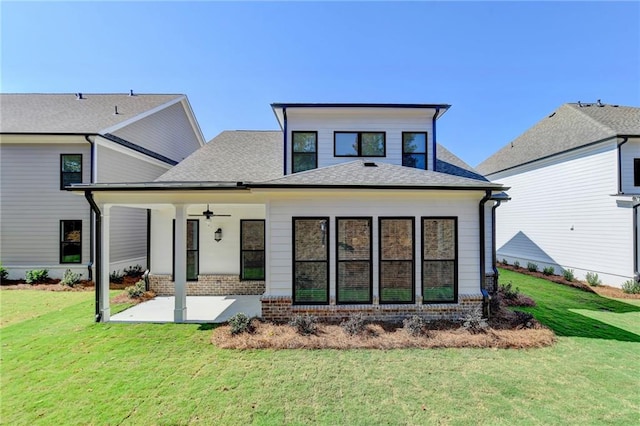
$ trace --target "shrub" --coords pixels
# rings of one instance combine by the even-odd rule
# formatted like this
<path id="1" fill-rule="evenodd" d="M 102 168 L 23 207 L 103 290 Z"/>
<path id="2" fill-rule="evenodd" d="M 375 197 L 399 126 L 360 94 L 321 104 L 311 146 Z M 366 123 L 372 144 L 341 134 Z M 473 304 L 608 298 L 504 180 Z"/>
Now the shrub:
<path id="1" fill-rule="evenodd" d="M 425 329 L 426 321 L 421 317 L 417 315 L 412 316 L 408 317 L 403 320 L 403 325 L 405 330 L 409 335 L 414 336 L 425 334 Z"/>
<path id="2" fill-rule="evenodd" d="M 512 286 L 512 282 L 509 282 L 505 285 L 499 285 L 499 289 L 498 290 L 500 294 L 504 299 L 513 300 L 517 299 L 519 295 L 519 288 L 513 288 Z"/>
<path id="3" fill-rule="evenodd" d="M 39 269 L 37 270 L 31 270 L 27 271 L 25 276 L 26 280 L 26 283 L 30 284 L 34 284 L 46 282 L 49 277 L 47 269 Z"/>
<path id="4" fill-rule="evenodd" d="M 515 260 L 517 261 L 514 261 L 513 265 L 515 269 L 517 269 L 521 266 L 520 265 L 519 261 Z"/>
<path id="5" fill-rule="evenodd" d="M 79 283 L 82 276 L 82 274 L 75 273 L 73 272 L 69 269 L 67 269 L 64 274 L 62 279 L 60 282 L 61 285 L 72 287 Z"/>
<path id="6" fill-rule="evenodd" d="M 628 280 L 623 283 L 621 288 L 624 293 L 631 294 L 640 294 L 640 282 L 633 280 Z"/>
<path id="7" fill-rule="evenodd" d="M 555 272 L 555 271 L 554 267 L 550 266 L 543 268 L 543 274 L 547 276 L 553 275 Z"/>
<path id="8" fill-rule="evenodd" d="M 587 272 L 586 276 L 586 280 L 590 286 L 598 286 L 602 284 L 602 283 L 597 273 Z"/>
<path id="9" fill-rule="evenodd" d="M 346 333 L 352 336 L 364 333 L 366 326 L 366 321 L 364 315 L 360 313 L 356 313 L 351 315 L 348 320 L 344 321 L 341 326 Z"/>
<path id="10" fill-rule="evenodd" d="M 6 280 L 8 276 L 8 271 L 5 267 L 0 264 L 0 280 Z"/>
<path id="11" fill-rule="evenodd" d="M 252 332 L 251 322 L 250 318 L 245 314 L 240 312 L 236 314 L 229 318 L 228 323 L 230 327 L 232 335 L 236 335 L 245 332 Z"/>
<path id="12" fill-rule="evenodd" d="M 317 317 L 310 315 L 295 315 L 289 323 L 290 326 L 296 329 L 297 333 L 304 335 L 316 334 L 318 329 L 317 324 Z"/>
<path id="13" fill-rule="evenodd" d="M 128 267 L 123 270 L 124 276 L 131 277 L 138 277 L 142 275 L 143 273 L 143 269 L 142 265 L 137 265 Z"/>
<path id="14" fill-rule="evenodd" d="M 573 269 L 567 269 L 563 271 L 563 277 L 568 281 L 574 281 L 575 278 L 574 271 Z"/>
<path id="15" fill-rule="evenodd" d="M 516 328 L 534 328 L 534 318 L 532 314 L 525 312 L 515 310 L 517 311 L 513 311 L 515 315 L 514 317 L 513 324 Z"/>
<path id="16" fill-rule="evenodd" d="M 503 257 L 502 262 L 504 265 L 509 265 L 508 261 L 506 261 L 508 260 L 504 258 Z"/>
<path id="17" fill-rule="evenodd" d="M 137 282 L 132 286 L 126 287 L 125 289 L 130 297 L 133 298 L 139 298 L 143 296 L 146 291 L 146 288 L 144 280 L 140 280 Z"/>
<path id="18" fill-rule="evenodd" d="M 465 316 L 461 328 L 466 330 L 473 334 L 483 333 L 487 330 L 489 326 L 487 321 L 488 320 L 482 317 L 482 312 L 480 308 L 476 308 Z"/>
<path id="19" fill-rule="evenodd" d="M 538 265 L 532 262 L 528 262 L 527 265 L 527 267 L 528 271 L 533 272 L 537 272 L 538 270 Z"/>
<path id="20" fill-rule="evenodd" d="M 115 283 L 119 284 L 123 282 L 124 280 L 124 274 L 121 273 L 120 270 L 118 270 L 111 273 L 110 272 L 109 278 L 111 283 Z"/>

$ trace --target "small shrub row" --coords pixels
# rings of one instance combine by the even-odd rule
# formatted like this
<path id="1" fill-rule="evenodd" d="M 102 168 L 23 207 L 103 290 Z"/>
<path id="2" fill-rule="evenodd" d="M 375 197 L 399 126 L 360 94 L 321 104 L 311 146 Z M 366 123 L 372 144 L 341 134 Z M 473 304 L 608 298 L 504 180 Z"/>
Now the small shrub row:
<path id="1" fill-rule="evenodd" d="M 143 296 L 146 291 L 146 288 L 144 280 L 140 280 L 137 282 L 132 286 L 126 287 L 125 289 L 130 297 L 133 298 L 139 298 Z"/>
<path id="2" fill-rule="evenodd" d="M 598 274 L 597 273 L 587 272 L 586 276 L 586 280 L 589 285 L 594 286 L 598 286 L 602 284 L 602 282 L 599 278 Z"/>
<path id="3" fill-rule="evenodd" d="M 555 271 L 555 268 L 551 266 L 550 266 L 543 268 L 543 273 L 545 276 L 549 276 L 554 275 Z"/>
<path id="4" fill-rule="evenodd" d="M 360 313 L 356 313 L 351 315 L 348 319 L 341 324 L 342 329 L 349 335 L 353 336 L 363 334 L 366 329 L 366 320 L 364 315 Z"/>
<path id="5" fill-rule="evenodd" d="M 142 275 L 144 271 L 142 265 L 138 264 L 137 265 L 128 267 L 123 269 L 123 275 L 129 277 L 138 277 Z"/>
<path id="6" fill-rule="evenodd" d="M 482 317 L 482 312 L 480 308 L 476 308 L 471 312 L 466 315 L 463 319 L 461 328 L 466 330 L 473 334 L 483 333 L 486 332 L 489 327 L 487 319 Z"/>
<path id="7" fill-rule="evenodd" d="M 290 326 L 296 329 L 297 333 L 304 335 L 309 335 L 316 334 L 318 329 L 317 324 L 317 317 L 310 315 L 295 315 L 289 323 Z"/>
<path id="8" fill-rule="evenodd" d="M 538 270 L 538 265 L 532 262 L 528 262 L 527 267 L 528 271 L 533 272 L 537 272 Z"/>
<path id="9" fill-rule="evenodd" d="M 42 283 L 46 282 L 49 278 L 47 269 L 38 269 L 26 271 L 25 279 L 26 283 L 31 284 L 35 284 Z"/>
<path id="10" fill-rule="evenodd" d="M 629 294 L 640 294 L 640 282 L 633 280 L 628 280 L 623 283 L 621 288 L 623 292 Z"/>
<path id="11" fill-rule="evenodd" d="M 242 313 L 238 313 L 229 318 L 228 323 L 230 327 L 232 335 L 236 335 L 242 333 L 247 332 L 249 333 L 253 331 L 253 328 L 251 324 L 251 320 L 246 314 Z"/>
<path id="12" fill-rule="evenodd" d="M 403 326 L 405 330 L 409 335 L 414 336 L 424 335 L 428 333 L 425 332 L 426 321 L 421 317 L 417 315 L 413 315 L 403 320 Z"/>
<path id="13" fill-rule="evenodd" d="M 124 280 L 124 274 L 119 271 L 121 270 L 117 270 L 110 273 L 109 278 L 111 283 L 121 284 Z"/>
<path id="14" fill-rule="evenodd" d="M 60 282 L 61 285 L 72 287 L 80 283 L 81 278 L 82 274 L 75 273 L 73 272 L 69 269 L 67 269 L 64 274 Z"/>
<path id="15" fill-rule="evenodd" d="M 574 270 L 572 269 L 567 269 L 563 271 L 563 276 L 567 281 L 571 282 L 575 280 Z"/>
<path id="16" fill-rule="evenodd" d="M 4 280 L 7 279 L 8 275 L 8 271 L 0 262 L 0 280 Z"/>

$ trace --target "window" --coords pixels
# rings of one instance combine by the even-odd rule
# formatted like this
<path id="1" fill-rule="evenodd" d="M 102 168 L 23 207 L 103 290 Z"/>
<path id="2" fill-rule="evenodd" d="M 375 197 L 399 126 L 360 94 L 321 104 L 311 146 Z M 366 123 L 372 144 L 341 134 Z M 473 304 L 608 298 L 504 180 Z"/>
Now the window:
<path id="1" fill-rule="evenodd" d="M 291 133 L 293 141 L 292 146 L 293 155 L 292 156 L 292 173 L 300 172 L 317 168 L 317 132 L 307 131 L 309 132 L 303 132 L 295 131 Z"/>
<path id="2" fill-rule="evenodd" d="M 240 262 L 241 266 L 241 271 L 240 278 L 243 280 L 265 280 L 265 220 L 240 220 L 241 230 L 241 258 Z"/>
<path id="3" fill-rule="evenodd" d="M 413 240 L 414 232 L 414 218 L 379 218 L 379 230 L 380 298 L 380 303 L 414 303 L 414 244 Z"/>
<path id="4" fill-rule="evenodd" d="M 297 218 L 293 217 L 293 302 L 297 304 L 329 304 L 329 251 L 328 247 L 329 223 L 329 218 L 325 217 L 309 218 Z"/>
<path id="5" fill-rule="evenodd" d="M 186 281 L 197 281 L 199 273 L 199 219 L 187 219 L 186 248 L 186 276 Z M 173 241 L 172 248 L 174 248 L 172 252 L 174 254 L 173 259 L 173 265 L 172 267 L 175 274 L 175 218 L 173 221 Z M 175 281 L 175 276 L 174 274 L 171 279 Z"/>
<path id="6" fill-rule="evenodd" d="M 422 217 L 422 294 L 424 303 L 433 302 L 440 303 L 457 301 L 457 218 Z"/>
<path id="7" fill-rule="evenodd" d="M 64 189 L 68 185 L 76 183 L 82 183 L 82 154 L 61 154 L 60 158 L 61 160 L 61 168 L 60 189 Z"/>
<path id="8" fill-rule="evenodd" d="M 423 132 L 403 132 L 402 135 L 403 142 L 402 149 L 403 149 L 402 162 L 403 166 L 411 167 L 421 169 L 426 169 L 426 161 L 427 133 Z"/>
<path id="9" fill-rule="evenodd" d="M 82 259 L 81 253 L 82 253 L 82 220 L 60 220 L 60 263 L 81 263 Z"/>
<path id="10" fill-rule="evenodd" d="M 351 156 L 360 157 L 383 157 L 386 155 L 385 146 L 385 132 L 334 132 L 334 155 L 337 157 L 347 157 Z"/>
<path id="11" fill-rule="evenodd" d="M 640 186 L 640 158 L 635 158 L 634 161 L 634 186 Z"/>
<path id="12" fill-rule="evenodd" d="M 336 218 L 336 225 L 337 231 L 336 235 L 337 283 L 337 303 L 372 303 L 372 265 L 371 261 L 372 243 L 371 235 L 372 229 L 372 218 Z"/>

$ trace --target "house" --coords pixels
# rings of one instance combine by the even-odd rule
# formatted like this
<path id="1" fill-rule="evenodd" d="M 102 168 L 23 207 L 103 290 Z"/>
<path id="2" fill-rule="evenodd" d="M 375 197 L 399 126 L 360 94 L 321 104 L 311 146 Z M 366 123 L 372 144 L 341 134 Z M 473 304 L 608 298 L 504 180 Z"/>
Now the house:
<path id="1" fill-rule="evenodd" d="M 326 319 L 339 319 L 357 311 L 375 319 L 398 319 L 413 313 L 428 318 L 455 318 L 481 306 L 495 286 L 492 219 L 496 206 L 505 199 L 504 186 L 487 180 L 436 142 L 436 122 L 450 106 L 443 104 L 321 104 L 279 103 L 271 105 L 282 131 L 226 131 L 152 182 L 75 184 L 70 190 L 84 194 L 100 217 L 101 263 L 110 264 L 110 210 L 123 206 L 151 211 L 150 285 L 157 293 L 175 295 L 174 321 L 181 322 L 187 319 L 186 295 L 260 294 L 264 319 L 284 321 L 297 314 L 310 313 Z M 99 280 L 99 321 L 109 321 L 108 276 L 103 268 Z"/>
<path id="2" fill-rule="evenodd" d="M 498 211 L 497 242 L 498 258 L 511 263 L 518 261 L 522 267 L 534 262 L 540 270 L 545 267 L 553 267 L 558 275 L 570 268 L 580 280 L 589 272 L 598 274 L 603 283 L 618 286 L 628 280 L 639 278 L 638 226 L 640 197 L 640 108 L 598 103 L 569 103 L 561 106 L 479 165 L 477 169 L 491 179 L 496 179 L 512 188 L 508 194 L 514 199 Z"/>
<path id="3" fill-rule="evenodd" d="M 83 274 L 83 278 L 92 278 L 95 255 L 93 215 L 85 200 L 64 190 L 68 184 L 153 180 L 203 145 L 204 139 L 185 95 L 138 94 L 0 94 L 0 260 L 12 279 L 24 278 L 28 269 L 48 269 L 51 277 L 60 278 L 67 269 Z M 111 263 L 104 270 L 113 271 L 140 264 L 147 265 L 147 211 L 122 207 L 112 209 Z"/>

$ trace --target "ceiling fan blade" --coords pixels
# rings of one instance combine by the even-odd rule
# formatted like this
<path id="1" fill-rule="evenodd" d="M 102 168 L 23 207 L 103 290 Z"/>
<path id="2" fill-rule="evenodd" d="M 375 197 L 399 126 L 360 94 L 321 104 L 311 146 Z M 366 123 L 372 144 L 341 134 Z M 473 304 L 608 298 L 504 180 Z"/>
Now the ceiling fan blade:
<path id="1" fill-rule="evenodd" d="M 229 214 L 214 214 L 211 216 L 218 217 L 231 217 L 231 215 Z"/>

